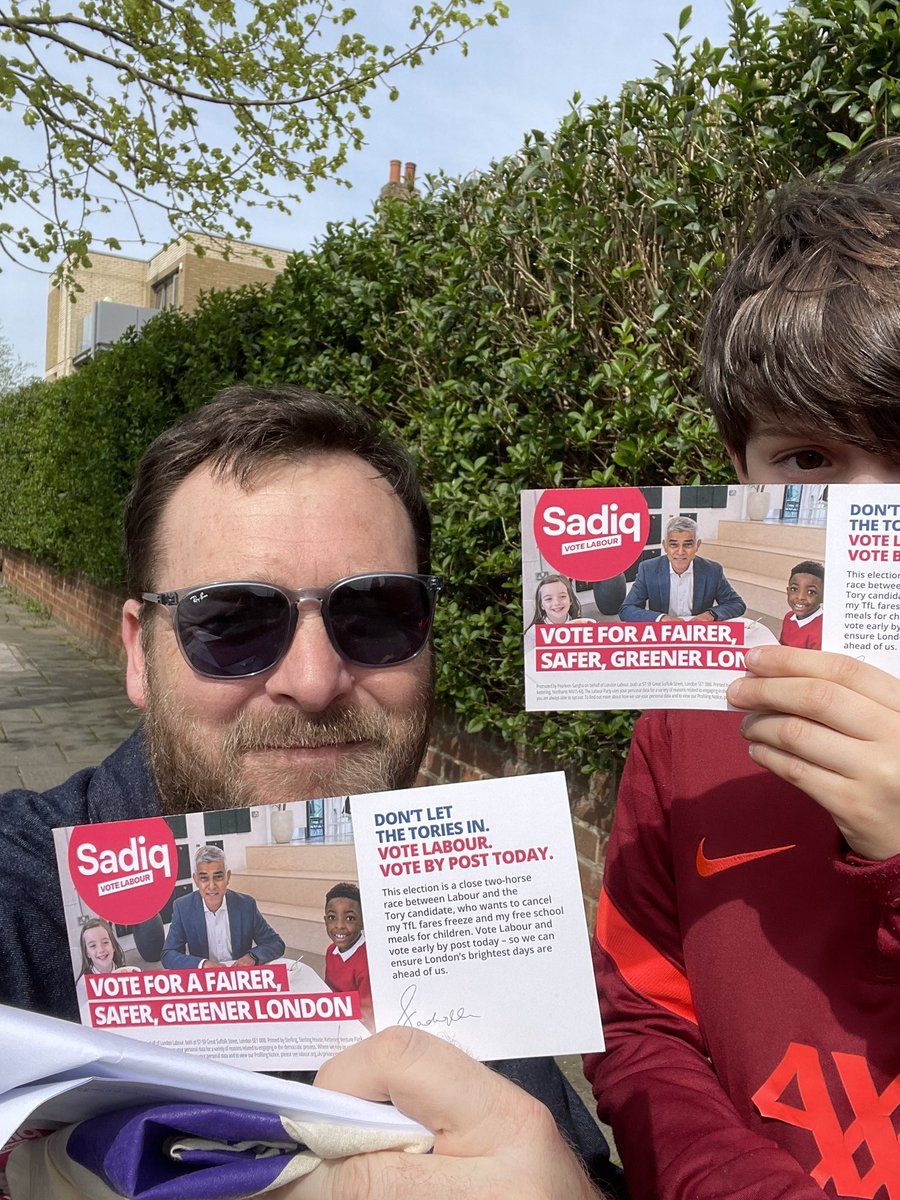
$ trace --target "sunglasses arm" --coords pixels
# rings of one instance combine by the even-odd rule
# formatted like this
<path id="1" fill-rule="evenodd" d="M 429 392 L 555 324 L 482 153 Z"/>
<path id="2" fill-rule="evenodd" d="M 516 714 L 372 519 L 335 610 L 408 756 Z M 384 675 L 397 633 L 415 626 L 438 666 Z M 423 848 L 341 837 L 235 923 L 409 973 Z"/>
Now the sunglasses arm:
<path id="1" fill-rule="evenodd" d="M 175 592 L 167 592 L 165 593 L 141 593 L 141 600 L 144 602 L 150 602 L 166 608 L 170 610 L 176 607 L 178 603 L 178 598 Z"/>

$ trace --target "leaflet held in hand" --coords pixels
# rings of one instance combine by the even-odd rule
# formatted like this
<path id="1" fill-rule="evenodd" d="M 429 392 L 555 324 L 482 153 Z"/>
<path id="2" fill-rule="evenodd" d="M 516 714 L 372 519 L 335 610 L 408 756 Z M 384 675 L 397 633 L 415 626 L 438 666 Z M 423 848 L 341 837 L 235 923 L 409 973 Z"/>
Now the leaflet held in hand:
<path id="1" fill-rule="evenodd" d="M 344 1047 L 389 1024 L 408 1025 L 450 1038 L 476 1057 L 489 1059 L 579 1053 L 603 1046 L 564 776 L 558 773 L 322 800 L 291 805 L 292 840 L 277 842 L 280 811 L 267 807 L 74 827 L 54 831 L 71 956 L 82 1020 L 86 1025 L 252 1069 L 313 1069 Z M 510 997 L 528 991 L 529 1006 L 510 1004 Z"/>
<path id="2" fill-rule="evenodd" d="M 534 711 L 633 708 L 727 708 L 726 686 L 745 672 L 745 651 L 757 645 L 779 644 L 844 653 L 900 675 L 900 485 L 728 485 L 550 489 L 522 493 L 523 609 L 526 709 Z"/>

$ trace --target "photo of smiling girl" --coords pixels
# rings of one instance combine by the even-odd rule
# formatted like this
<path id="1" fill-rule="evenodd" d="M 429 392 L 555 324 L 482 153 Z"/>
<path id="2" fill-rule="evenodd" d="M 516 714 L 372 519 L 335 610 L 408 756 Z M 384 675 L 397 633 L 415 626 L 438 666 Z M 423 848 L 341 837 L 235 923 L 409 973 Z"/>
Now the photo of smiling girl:
<path id="1" fill-rule="evenodd" d="M 103 919 L 95 917 L 87 921 L 81 929 L 80 944 L 82 959 L 82 968 L 78 978 L 88 974 L 101 974 L 121 970 L 136 970 L 126 966 L 125 955 L 110 925 Z"/>
<path id="2" fill-rule="evenodd" d="M 572 582 L 563 575 L 552 574 L 544 577 L 538 585 L 535 593 L 534 606 L 534 617 L 529 628 L 539 624 L 555 625 L 571 622 L 596 624 L 593 618 L 583 616 L 581 603 L 577 597 Z"/>

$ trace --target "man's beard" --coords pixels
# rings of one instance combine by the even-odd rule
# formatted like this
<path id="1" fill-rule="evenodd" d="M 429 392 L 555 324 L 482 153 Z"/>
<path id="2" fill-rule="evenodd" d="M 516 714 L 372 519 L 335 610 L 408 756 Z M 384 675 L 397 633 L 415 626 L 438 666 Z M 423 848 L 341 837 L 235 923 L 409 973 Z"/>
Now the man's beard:
<path id="1" fill-rule="evenodd" d="M 164 814 L 245 807 L 259 804 L 392 790 L 413 785 L 427 745 L 433 707 L 433 689 L 430 678 L 424 680 L 418 702 L 409 713 L 401 715 L 380 708 L 334 707 L 312 716 L 284 706 L 264 715 L 242 712 L 222 729 L 222 742 L 211 747 L 206 739 L 210 733 L 184 712 L 157 677 L 150 654 L 146 663 L 148 696 L 144 727 L 151 767 Z M 334 745 L 350 746 L 336 762 L 318 767 L 265 760 L 272 748 L 310 748 Z"/>

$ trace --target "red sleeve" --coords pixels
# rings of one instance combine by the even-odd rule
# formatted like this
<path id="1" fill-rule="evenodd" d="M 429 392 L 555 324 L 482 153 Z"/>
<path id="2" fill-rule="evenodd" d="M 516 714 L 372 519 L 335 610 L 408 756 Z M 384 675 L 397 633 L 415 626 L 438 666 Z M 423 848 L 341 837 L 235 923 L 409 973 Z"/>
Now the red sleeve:
<path id="1" fill-rule="evenodd" d="M 359 994 L 361 1017 L 363 1023 L 369 1030 L 374 1030 L 373 1004 L 367 954 L 367 947 L 364 943 L 353 957 L 354 965 L 354 985 Z"/>
<path id="2" fill-rule="evenodd" d="M 790 1154 L 746 1126 L 720 1084 L 709 1061 L 684 964 L 668 831 L 670 751 L 666 713 L 653 713 L 639 720 L 620 790 L 607 859 L 594 948 L 596 974 L 607 1048 L 605 1054 L 587 1056 L 584 1068 L 597 1097 L 600 1116 L 612 1125 L 632 1200 L 721 1200 L 726 1196 L 749 1200 L 822 1200 L 825 1194 Z"/>
<path id="3" fill-rule="evenodd" d="M 333 991 L 341 990 L 336 986 L 334 964 L 334 957 L 332 951 L 333 947 L 329 946 L 325 953 L 324 960 L 324 980 L 327 986 Z"/>

